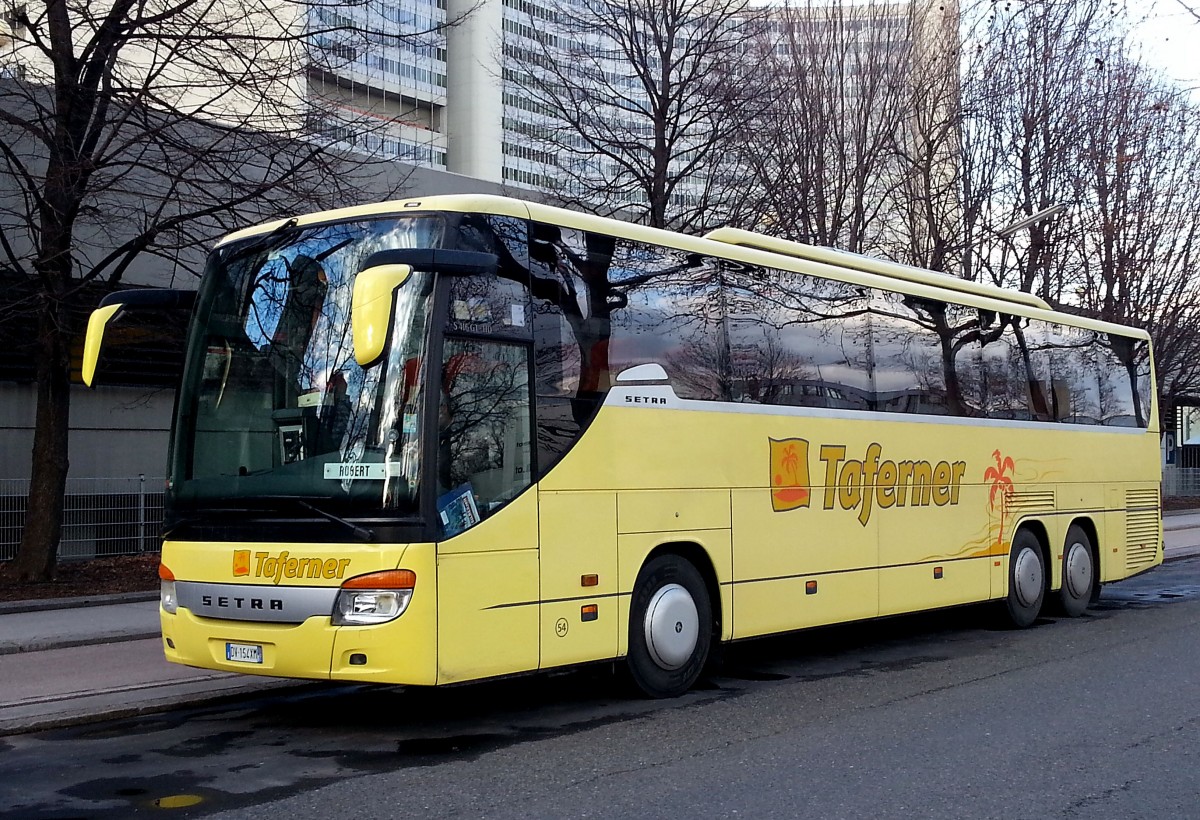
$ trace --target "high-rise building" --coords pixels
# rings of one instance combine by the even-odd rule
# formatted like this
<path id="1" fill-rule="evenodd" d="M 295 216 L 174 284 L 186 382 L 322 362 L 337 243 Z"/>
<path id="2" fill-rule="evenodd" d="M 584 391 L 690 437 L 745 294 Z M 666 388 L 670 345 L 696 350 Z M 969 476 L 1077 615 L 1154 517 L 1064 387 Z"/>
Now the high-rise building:
<path id="1" fill-rule="evenodd" d="M 531 139 L 554 114 L 522 94 L 521 56 L 534 54 L 534 44 L 554 28 L 550 9 L 527 0 L 376 0 L 358 7 L 315 7 L 310 14 L 313 50 L 307 93 L 327 117 L 323 135 L 345 147 L 494 182 L 535 189 L 549 187 L 548 173 L 555 159 L 531 146 Z M 362 129 L 364 115 L 378 122 L 378 127 Z"/>
<path id="2" fill-rule="evenodd" d="M 546 149 L 545 132 L 559 123 L 559 115 L 530 93 L 531 73 L 549 53 L 597 47 L 595 43 L 571 42 L 559 14 L 568 7 L 555 0 L 371 0 L 363 5 L 314 7 L 307 22 L 314 47 L 308 76 L 308 94 L 325 113 L 324 136 L 344 147 L 525 189 L 553 189 L 556 157 Z M 841 41 L 846 49 L 829 48 L 830 60 L 841 54 L 846 63 L 839 72 L 846 96 L 857 95 L 856 67 L 897 65 L 927 72 L 931 64 L 930 52 L 950 34 L 956 34 L 958 3 L 944 0 L 868 4 L 782 3 L 767 12 L 774 20 L 766 37 L 777 36 L 777 49 L 812 47 L 813 43 Z M 633 102 L 646 94 L 631 75 L 625 89 Z M 613 74 L 630 73 L 629 67 L 613 63 Z M 801 37 L 793 36 L 796 26 L 809 27 Z"/>

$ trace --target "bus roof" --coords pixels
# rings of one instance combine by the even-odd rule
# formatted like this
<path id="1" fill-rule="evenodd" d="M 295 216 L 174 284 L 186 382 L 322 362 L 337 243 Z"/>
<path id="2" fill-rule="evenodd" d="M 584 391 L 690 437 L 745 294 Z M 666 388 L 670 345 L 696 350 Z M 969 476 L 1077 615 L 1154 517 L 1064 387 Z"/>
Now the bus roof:
<path id="1" fill-rule="evenodd" d="M 1051 305 L 1031 294 L 963 280 L 953 276 L 837 250 L 805 245 L 733 228 L 719 228 L 704 236 L 688 235 L 516 198 L 489 194 L 448 194 L 381 202 L 307 214 L 294 219 L 297 226 L 425 212 L 481 213 L 535 220 L 574 229 L 596 231 L 704 255 L 723 256 L 743 262 L 888 289 L 897 289 L 927 298 L 967 302 L 983 309 L 1005 312 L 1015 309 L 1021 314 L 1077 326 L 1149 339 L 1148 334 L 1143 330 L 1055 310 Z M 232 233 L 219 242 L 218 246 L 278 229 L 290 220 L 281 219 Z"/>
<path id="2" fill-rule="evenodd" d="M 822 246 L 815 246 L 730 227 L 722 227 L 704 234 L 705 238 L 734 245 L 752 247 L 798 258 L 846 267 L 853 269 L 991 298 L 1010 301 L 1051 311 L 1052 306 L 1035 295 L 962 279 L 955 276 Z"/>

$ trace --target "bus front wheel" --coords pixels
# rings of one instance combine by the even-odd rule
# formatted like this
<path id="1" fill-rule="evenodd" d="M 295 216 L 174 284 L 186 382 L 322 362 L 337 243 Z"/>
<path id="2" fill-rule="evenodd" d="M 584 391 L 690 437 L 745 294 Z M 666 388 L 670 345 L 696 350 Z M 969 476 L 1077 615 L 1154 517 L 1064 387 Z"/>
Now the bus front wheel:
<path id="1" fill-rule="evenodd" d="M 1082 614 L 1094 598 L 1097 575 L 1093 548 L 1089 537 L 1084 529 L 1077 525 L 1072 525 L 1068 531 L 1063 553 L 1063 577 L 1059 597 L 1059 603 L 1064 613 L 1070 617 L 1076 617 Z"/>
<path id="2" fill-rule="evenodd" d="M 643 567 L 637 578 L 631 604 L 627 663 L 633 682 L 648 696 L 657 698 L 674 697 L 688 690 L 698 679 L 707 661 L 713 633 L 711 604 L 703 578 L 692 564 L 679 556 L 668 554 L 654 558 Z"/>
<path id="3" fill-rule="evenodd" d="M 1009 581 L 1006 602 L 1007 617 L 1016 628 L 1028 627 L 1035 621 L 1041 610 L 1045 595 L 1046 568 L 1040 543 L 1035 535 L 1026 528 L 1017 532 L 1013 540 L 1009 560 Z"/>

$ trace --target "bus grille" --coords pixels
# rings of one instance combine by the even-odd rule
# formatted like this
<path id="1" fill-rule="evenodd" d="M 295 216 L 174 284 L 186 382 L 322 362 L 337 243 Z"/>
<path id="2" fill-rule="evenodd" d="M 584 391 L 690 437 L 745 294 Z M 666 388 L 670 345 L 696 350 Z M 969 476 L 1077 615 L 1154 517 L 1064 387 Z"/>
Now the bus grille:
<path id="1" fill-rule="evenodd" d="M 1128 490 L 1126 494 L 1126 571 L 1133 572 L 1153 563 L 1157 555 L 1159 543 L 1160 523 L 1158 490 L 1156 489 Z"/>
<path id="2" fill-rule="evenodd" d="M 1046 490 L 1042 491 L 1018 491 L 1010 494 L 1005 505 L 1007 511 L 1022 513 L 1033 512 L 1051 512 L 1055 509 L 1056 499 L 1054 490 Z"/>

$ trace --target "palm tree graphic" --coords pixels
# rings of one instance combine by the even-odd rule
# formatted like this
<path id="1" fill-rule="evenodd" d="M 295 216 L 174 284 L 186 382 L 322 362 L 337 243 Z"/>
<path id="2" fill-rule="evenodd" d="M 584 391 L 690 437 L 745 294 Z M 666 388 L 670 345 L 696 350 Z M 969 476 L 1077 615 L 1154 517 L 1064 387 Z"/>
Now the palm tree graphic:
<path id="1" fill-rule="evenodd" d="M 984 480 L 991 482 L 989 498 L 989 506 L 991 510 L 995 510 L 997 504 L 996 497 L 1000 495 L 1000 528 L 996 544 L 1000 546 L 1003 542 L 1003 529 L 1007 505 L 1014 491 L 1013 480 L 1006 474 L 1015 472 L 1015 464 L 1012 457 L 1002 456 L 998 449 L 992 453 L 996 463 L 994 467 L 988 467 L 984 474 Z"/>
<path id="2" fill-rule="evenodd" d="M 784 449 L 784 453 L 781 459 L 781 466 L 785 472 L 790 474 L 791 478 L 790 484 L 796 484 L 796 472 L 798 465 L 798 458 L 795 445 L 791 444 Z"/>

